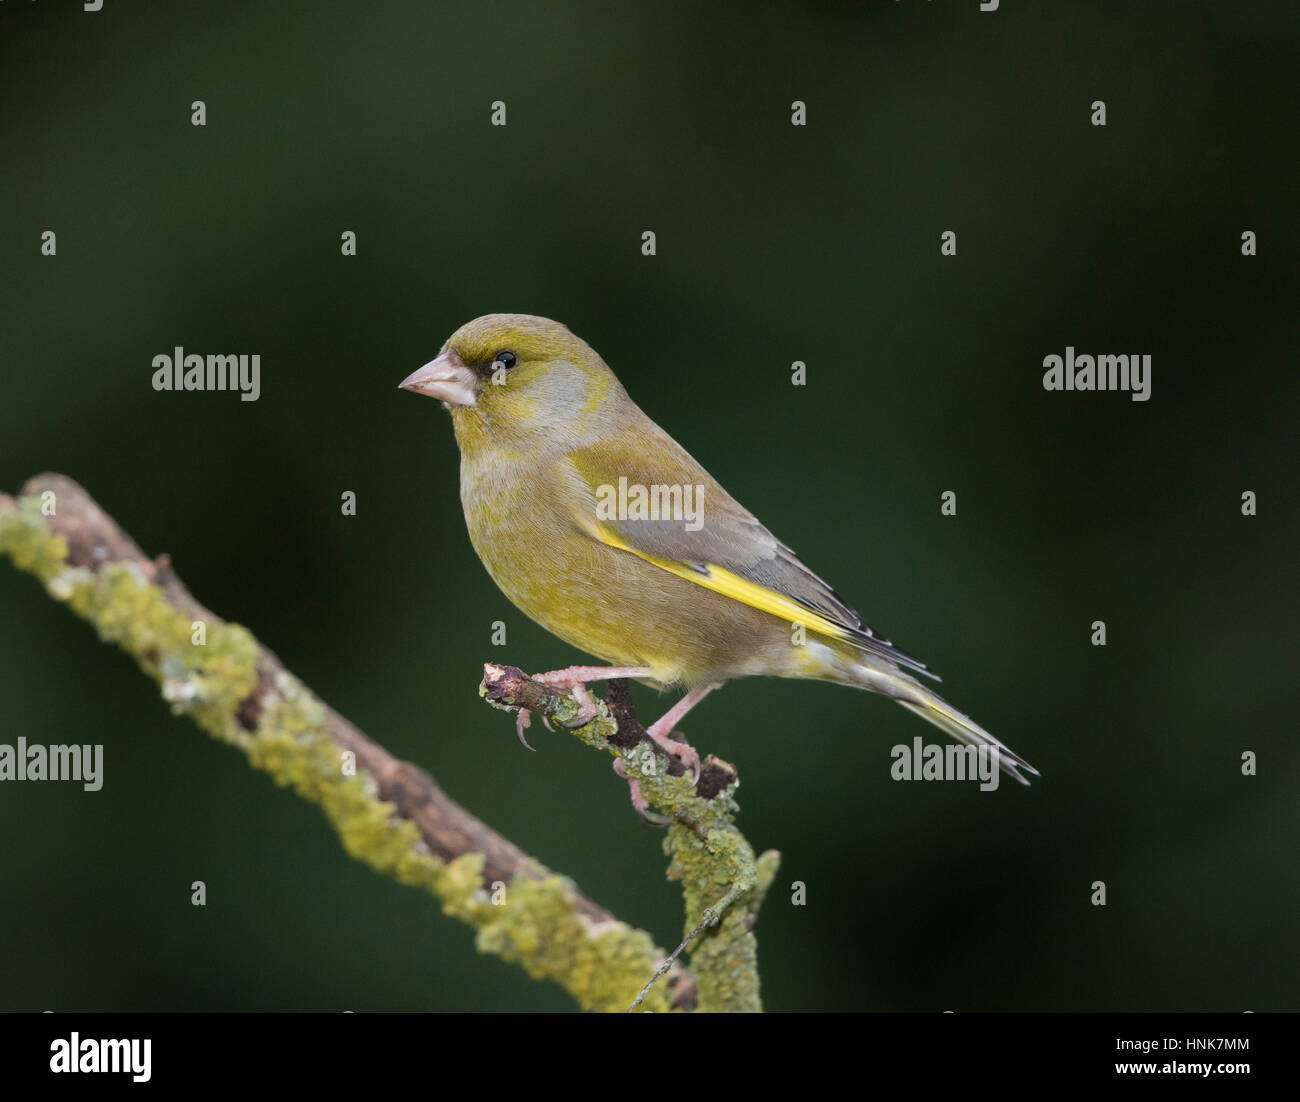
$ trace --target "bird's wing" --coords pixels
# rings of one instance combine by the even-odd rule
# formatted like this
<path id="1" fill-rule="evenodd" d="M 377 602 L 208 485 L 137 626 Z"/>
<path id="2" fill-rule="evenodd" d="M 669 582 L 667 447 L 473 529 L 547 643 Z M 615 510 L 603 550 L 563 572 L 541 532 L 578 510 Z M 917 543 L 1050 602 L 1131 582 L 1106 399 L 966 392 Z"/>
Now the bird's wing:
<path id="1" fill-rule="evenodd" d="M 637 418 L 600 442 L 571 451 L 563 461 L 565 481 L 588 492 L 574 495 L 576 523 L 588 534 L 611 547 L 634 554 L 661 569 L 790 622 L 802 622 L 810 632 L 849 643 L 865 653 L 939 680 L 925 665 L 872 630 L 838 594 L 721 487 L 681 446 L 650 420 Z M 637 514 L 638 487 L 645 493 L 640 500 L 665 506 L 647 516 Z"/>

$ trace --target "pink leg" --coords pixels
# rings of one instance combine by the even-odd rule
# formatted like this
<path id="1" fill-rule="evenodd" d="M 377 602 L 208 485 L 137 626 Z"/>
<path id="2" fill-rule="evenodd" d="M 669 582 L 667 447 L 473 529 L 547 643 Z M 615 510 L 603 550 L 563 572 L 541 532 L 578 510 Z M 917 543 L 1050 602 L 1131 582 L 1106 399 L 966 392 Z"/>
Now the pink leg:
<path id="1" fill-rule="evenodd" d="M 697 752 L 688 744 L 673 740 L 670 736 L 676 724 L 713 689 L 720 687 L 720 683 L 712 683 L 699 686 L 691 690 L 666 713 L 647 729 L 647 735 L 668 754 L 679 756 L 683 762 L 693 773 L 692 785 L 699 780 L 700 760 Z"/>
<path id="2" fill-rule="evenodd" d="M 584 684 L 588 682 L 633 677 L 644 677 L 650 673 L 649 667 L 618 667 L 572 666 L 567 668 L 533 675 L 533 679 L 546 683 L 563 685 L 567 687 L 577 684 Z"/>
<path id="3" fill-rule="evenodd" d="M 588 722 L 598 713 L 598 706 L 585 687 L 586 682 L 632 677 L 643 677 L 650 672 L 648 667 L 615 667 L 574 666 L 533 675 L 533 679 L 548 684 L 558 685 L 570 689 L 580 705 L 579 715 L 567 726 L 576 728 Z"/>

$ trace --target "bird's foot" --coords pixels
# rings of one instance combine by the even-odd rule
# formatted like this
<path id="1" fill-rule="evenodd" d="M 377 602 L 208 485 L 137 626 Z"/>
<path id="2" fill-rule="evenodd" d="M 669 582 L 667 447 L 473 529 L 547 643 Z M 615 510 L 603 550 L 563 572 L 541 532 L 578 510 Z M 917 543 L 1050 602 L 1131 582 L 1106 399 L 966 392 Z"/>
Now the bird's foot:
<path id="1" fill-rule="evenodd" d="M 611 667 L 574 666 L 533 675 L 533 680 L 568 689 L 579 703 L 580 709 L 577 718 L 563 725 L 569 728 L 580 727 L 591 721 L 598 713 L 598 705 L 586 687 L 586 683 L 617 678 L 646 676 L 649 672 L 648 667 Z"/>
<path id="2" fill-rule="evenodd" d="M 688 743 L 671 738 L 670 724 L 668 730 L 661 729 L 662 719 L 646 729 L 646 734 L 656 745 L 669 756 L 678 758 L 684 767 L 692 773 L 691 784 L 693 788 L 698 782 L 701 769 L 701 761 L 697 751 Z"/>
<path id="3" fill-rule="evenodd" d="M 691 787 L 698 783 L 701 767 L 699 755 L 689 744 L 671 739 L 675 725 L 712 690 L 720 686 L 716 683 L 706 683 L 691 690 L 666 713 L 646 730 L 647 736 L 661 749 L 671 756 L 677 756 L 692 773 Z"/>
<path id="4" fill-rule="evenodd" d="M 663 827 L 671 824 L 672 819 L 649 810 L 648 802 L 641 792 L 638 778 L 627 776 L 623 759 L 617 757 L 612 764 L 615 773 L 628 782 L 632 804 L 639 817 L 649 825 Z"/>
<path id="5" fill-rule="evenodd" d="M 572 729 L 580 727 L 591 721 L 599 713 L 599 706 L 583 683 L 576 683 L 568 687 L 579 704 L 579 714 L 572 720 L 564 724 L 565 727 Z"/>
<path id="6" fill-rule="evenodd" d="M 585 686 L 590 682 L 646 677 L 651 673 L 649 667 L 620 667 L 573 666 L 563 669 L 534 674 L 532 680 L 568 689 L 579 703 L 579 715 L 565 726 L 572 728 L 587 724 L 598 712 L 598 705 Z M 666 754 L 679 760 L 692 773 L 691 785 L 698 783 L 702 764 L 697 751 L 687 743 L 672 738 L 674 726 L 717 684 L 704 684 L 692 689 L 663 716 L 646 730 L 646 735 Z M 517 721 L 517 729 L 521 743 L 528 746 L 523 733 L 531 721 L 528 712 L 521 708 Z M 629 778 L 635 807 L 640 798 L 639 787 L 634 778 Z M 642 799 L 637 811 L 645 817 L 645 803 Z"/>

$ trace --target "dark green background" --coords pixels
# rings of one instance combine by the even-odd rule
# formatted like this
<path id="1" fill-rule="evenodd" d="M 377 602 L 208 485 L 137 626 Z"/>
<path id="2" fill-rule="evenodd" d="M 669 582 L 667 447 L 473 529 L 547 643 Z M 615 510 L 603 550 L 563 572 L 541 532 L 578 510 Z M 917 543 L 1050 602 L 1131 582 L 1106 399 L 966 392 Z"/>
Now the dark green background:
<path id="1" fill-rule="evenodd" d="M 456 326 L 486 311 L 529 311 L 563 320 L 604 355 L 636 400 L 876 626 L 944 674 L 944 692 L 1043 771 L 1031 790 L 892 782 L 889 747 L 933 731 L 885 700 L 826 685 L 766 680 L 729 685 L 683 725 L 694 744 L 739 764 L 743 829 L 785 859 L 758 929 L 769 1009 L 1294 1009 L 1297 986 L 1296 522 L 1294 9 L 1291 4 L 1077 3 L 882 2 L 851 7 L 360 3 L 174 5 L 13 3 L 0 8 L 1 488 L 48 469 L 77 477 L 150 553 L 165 551 L 202 602 L 249 627 L 323 697 L 394 752 L 425 765 L 456 798 L 626 919 L 673 943 L 683 920 L 654 832 L 637 823 L 604 760 L 539 728 L 532 755 L 474 693 L 485 659 L 548 670 L 580 657 L 510 608 L 472 554 L 457 499 L 457 454 L 443 410 L 394 389 Z M 487 956 L 432 901 L 347 859 L 321 814 L 170 713 L 129 662 L 7 565 L 0 565 L 0 741 L 103 742 L 106 787 L 17 783 L 0 787 L 0 1009 L 568 1009 L 568 997 Z M 180 344 L 190 351 L 261 353 L 262 398 L 153 392 L 151 358 Z M 1153 355 L 1153 397 L 1044 392 L 1041 361 L 1065 348 Z M 508 127 L 488 125 L 493 99 L 507 101 Z M 207 101 L 207 128 L 189 125 L 191 100 Z M 39 255 L 42 230 L 58 232 L 58 257 Z M 504 652 L 488 642 L 495 619 L 510 625 Z M 1258 492 L 1259 516 L 1240 516 L 1242 490 Z M 959 232 L 958 257 L 938 254 L 945 229 Z M 1240 256 L 1243 229 L 1259 234 L 1259 256 Z M 208 883 L 208 907 L 189 905 L 192 880 Z M 792 100 L 808 102 L 807 128 L 790 126 Z M 1109 125 L 1089 125 L 1092 100 L 1106 100 Z M 1089 645 L 1094 619 L 1107 621 L 1109 646 Z M 640 256 L 642 230 L 657 231 L 658 256 Z M 939 515 L 945 489 L 958 492 L 959 516 Z M 1258 752 L 1259 776 L 1241 776 L 1242 751 Z M 360 235 L 357 258 L 339 255 L 346 229 Z M 808 386 L 789 385 L 794 359 L 808 363 Z M 358 516 L 340 516 L 342 491 L 358 493 Z M 1107 882 L 1108 906 L 1089 905 L 1096 879 Z"/>

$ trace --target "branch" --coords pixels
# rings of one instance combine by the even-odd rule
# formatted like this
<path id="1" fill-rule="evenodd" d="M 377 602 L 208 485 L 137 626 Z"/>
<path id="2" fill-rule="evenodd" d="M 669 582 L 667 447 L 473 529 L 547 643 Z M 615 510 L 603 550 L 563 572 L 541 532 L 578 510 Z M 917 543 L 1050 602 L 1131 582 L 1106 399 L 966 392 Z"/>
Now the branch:
<path id="1" fill-rule="evenodd" d="M 589 746 L 612 754 L 621 765 L 622 774 L 637 781 L 643 798 L 669 823 L 664 848 L 670 859 L 668 877 L 682 882 L 685 908 L 685 939 L 673 956 L 690 944 L 692 969 L 698 989 L 699 1011 L 761 1011 L 756 940 L 753 933 L 757 912 L 775 876 L 781 855 L 771 850 L 758 857 L 734 823 L 738 777 L 734 767 L 710 754 L 703 761 L 698 783 L 693 789 L 680 761 L 668 757 L 651 742 L 632 711 L 626 681 L 612 681 L 595 717 L 571 732 Z M 515 667 L 487 664 L 481 692 L 493 706 L 528 710 L 565 724 L 577 718 L 580 705 L 563 689 L 530 679 Z M 634 1009 L 653 998 L 655 976 L 628 1009 Z"/>
<path id="2" fill-rule="evenodd" d="M 530 976 L 555 980 L 586 1009 L 625 1010 L 665 956 L 648 934 L 625 924 L 450 799 L 426 772 L 394 757 L 313 695 L 242 626 L 221 620 L 192 597 L 174 573 L 166 554 L 152 561 L 75 481 L 55 473 L 29 479 L 21 501 L 0 494 L 0 552 L 43 582 L 48 592 L 129 654 L 157 682 L 175 713 L 187 715 L 214 737 L 243 749 L 252 764 L 322 807 L 349 854 L 402 883 L 423 887 L 441 900 L 443 911 L 476 928 L 478 949 L 520 964 Z M 690 1009 L 694 1002 L 694 982 L 686 969 L 675 967 L 665 988 L 646 998 L 648 1009 Z"/>

